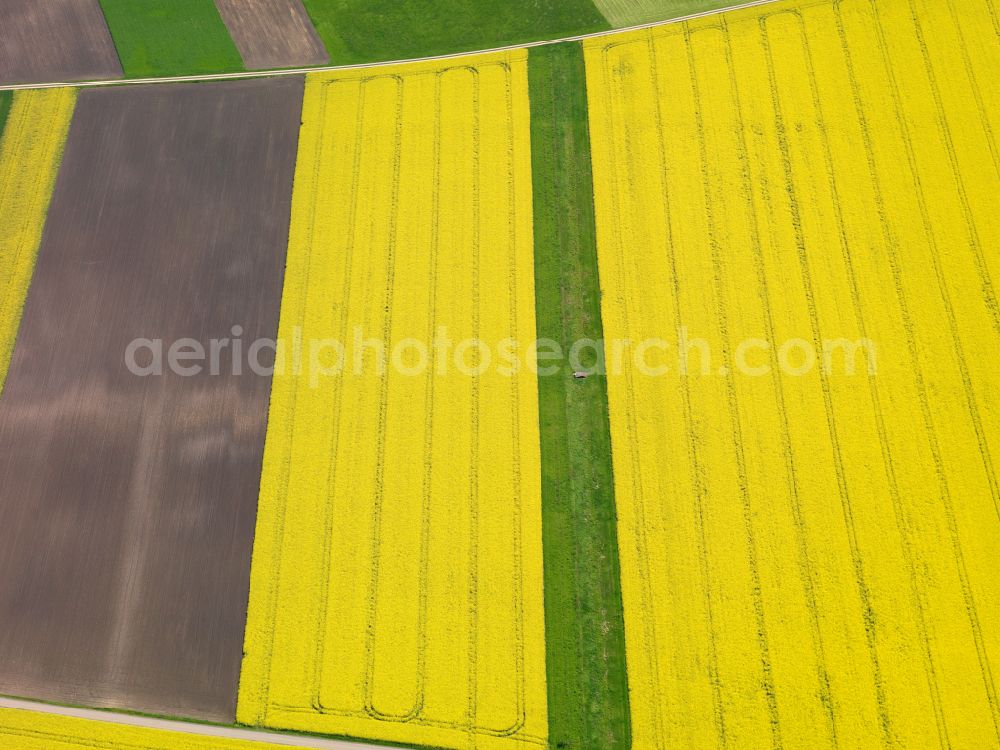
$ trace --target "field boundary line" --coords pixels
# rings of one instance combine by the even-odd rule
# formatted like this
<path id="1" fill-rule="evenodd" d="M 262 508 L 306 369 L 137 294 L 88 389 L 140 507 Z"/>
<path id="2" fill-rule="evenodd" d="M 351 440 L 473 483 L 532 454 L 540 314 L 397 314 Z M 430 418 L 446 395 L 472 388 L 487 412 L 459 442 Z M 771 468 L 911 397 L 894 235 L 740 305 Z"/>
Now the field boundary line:
<path id="1" fill-rule="evenodd" d="M 570 42 L 578 42 L 664 26 L 780 2 L 784 0 L 752 0 L 723 8 L 708 10 L 673 18 L 615 29 L 546 40 L 438 55 L 367 63 L 278 69 L 194 75 L 124 79 L 108 79 L 0 85 L 0 91 L 10 91 L 67 87 L 82 88 L 172 83 L 222 81 L 329 72 L 358 70 L 439 60 L 446 60 L 502 52 L 519 50 Z"/>
<path id="2" fill-rule="evenodd" d="M 22 699 L 0 697 L 0 709 L 10 709 L 140 728 L 223 739 L 264 743 L 280 746 L 307 748 L 314 750 L 385 750 L 394 746 L 381 743 L 377 746 L 356 741 L 332 739 L 223 725 L 192 723 L 177 719 L 169 719 L 98 709 L 81 708 L 55 705 Z M 0 737 L 4 730 L 0 720 Z"/>

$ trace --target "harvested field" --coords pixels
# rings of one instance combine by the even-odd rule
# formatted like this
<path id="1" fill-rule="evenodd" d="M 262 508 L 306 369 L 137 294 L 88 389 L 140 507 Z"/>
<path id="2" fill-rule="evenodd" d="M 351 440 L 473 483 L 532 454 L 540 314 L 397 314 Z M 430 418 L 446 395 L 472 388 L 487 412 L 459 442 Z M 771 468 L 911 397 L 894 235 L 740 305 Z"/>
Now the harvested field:
<path id="1" fill-rule="evenodd" d="M 216 0 L 216 5 L 241 55 L 246 68 L 252 70 L 325 64 L 329 59 L 322 42 L 300 0 Z"/>
<path id="2" fill-rule="evenodd" d="M 749 0 L 594 0 L 595 4 L 611 26 L 617 28 L 664 20 L 740 4 Z"/>
<path id="3" fill-rule="evenodd" d="M 274 380 L 252 572 L 250 607 L 238 716 L 242 723 L 441 747 L 518 748 L 546 745 L 546 708 L 537 379 L 527 367 L 508 378 L 466 349 L 467 372 L 439 361 L 444 344 L 434 345 L 434 362 L 422 368 L 410 348 L 380 375 L 377 349 L 395 353 L 402 342 L 437 342 L 442 328 L 457 352 L 460 341 L 513 339 L 523 352 L 534 337 L 530 140 L 525 52 L 366 71 L 308 76 L 279 339 L 291 350 L 298 334 L 307 342 L 333 340 L 346 345 L 340 370 L 334 348 L 325 349 L 317 367 L 288 371 Z"/>
<path id="4" fill-rule="evenodd" d="M 26 83 L 115 78 L 122 77 L 122 70 L 98 0 L 4 0 L 0 5 L 0 84 Z"/>
<path id="5" fill-rule="evenodd" d="M 66 136 L 74 108 L 76 93 L 71 88 L 54 90 L 18 92 L 14 97 L 6 128 L 0 127 L 0 212 L 0 223 L 0 396 L 3 392 L 5 380 L 34 266 Z"/>
<path id="6" fill-rule="evenodd" d="M 1000 59 L 991 3 L 986 0 L 841 0 L 785 3 L 586 44 L 605 334 L 610 338 L 662 338 L 674 348 L 649 352 L 646 370 L 629 357 L 609 385 L 634 747 L 999 747 L 997 677 L 1000 672 L 1000 502 L 996 461 L 1000 459 L 1000 324 L 994 282 L 1000 272 L 1000 246 L 997 71 Z M 808 353 L 836 340 L 869 341 L 851 374 L 842 356 L 810 365 Z M 695 371 L 681 372 L 682 330 Z"/>
<path id="7" fill-rule="evenodd" d="M 0 549 L 4 549 L 4 575 L 0 580 L 0 692 L 58 701 L 228 721 L 234 719 L 255 513 L 269 393 L 269 378 L 231 375 L 231 358 L 223 352 L 221 374 L 138 376 L 126 369 L 126 352 L 133 339 L 163 339 L 165 349 L 184 336 L 203 342 L 230 337 L 233 326 L 241 325 L 245 340 L 276 336 L 303 80 L 289 78 L 231 83 L 91 90 L 80 95 L 0 408 Z"/>
<path id="8" fill-rule="evenodd" d="M 126 75 L 131 78 L 204 74 L 243 70 L 242 60 L 213 0 L 100 0 L 109 27 Z"/>

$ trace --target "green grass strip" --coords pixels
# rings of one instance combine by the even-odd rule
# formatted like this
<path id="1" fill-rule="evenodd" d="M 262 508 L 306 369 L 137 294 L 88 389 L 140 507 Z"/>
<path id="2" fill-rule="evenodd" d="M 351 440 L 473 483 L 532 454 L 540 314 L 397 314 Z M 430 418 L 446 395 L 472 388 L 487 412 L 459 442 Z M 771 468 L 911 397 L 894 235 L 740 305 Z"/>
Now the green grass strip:
<path id="1" fill-rule="evenodd" d="M 610 29 L 592 0 L 507 0 L 497 3 L 480 0 L 423 0 L 419 2 L 395 0 L 304 0 L 305 5 L 330 55 L 332 64 L 344 64 L 401 59 L 482 49 Z"/>
<path id="2" fill-rule="evenodd" d="M 630 734 L 624 634 L 606 380 L 602 373 L 575 380 L 570 362 L 563 360 L 556 375 L 543 376 L 541 368 L 554 363 L 540 360 L 539 391 L 541 436 L 547 663 L 550 747 L 586 750 L 630 748 Z M 557 341 L 567 354 L 574 342 L 584 339 L 602 341 L 602 327 L 583 49 L 576 43 L 534 48 L 529 52 L 535 251 L 537 337 Z M 580 363 L 585 370 L 597 364 L 596 351 L 587 349 Z"/>
<path id="3" fill-rule="evenodd" d="M 2 138 L 4 127 L 12 102 L 12 91 L 0 91 L 0 138 Z"/>
<path id="4" fill-rule="evenodd" d="M 100 0 L 126 76 L 131 78 L 188 75 L 244 70 L 241 57 L 220 16 L 213 0 Z"/>

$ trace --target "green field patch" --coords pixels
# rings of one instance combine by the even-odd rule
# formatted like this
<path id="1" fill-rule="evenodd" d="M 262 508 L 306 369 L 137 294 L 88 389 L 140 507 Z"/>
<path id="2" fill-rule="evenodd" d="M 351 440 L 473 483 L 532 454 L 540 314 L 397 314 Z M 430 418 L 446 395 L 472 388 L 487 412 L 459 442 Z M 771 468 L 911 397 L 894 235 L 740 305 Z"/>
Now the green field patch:
<path id="1" fill-rule="evenodd" d="M 579 378 L 573 376 L 594 367 L 598 355 L 591 349 L 582 351 L 579 364 L 563 361 L 556 375 L 538 374 L 542 472 L 546 628 L 550 747 L 557 748 L 627 750 L 630 740 L 624 634 L 606 381 L 602 373 Z M 533 48 L 529 55 L 534 216 L 537 331 L 539 339 L 554 339 L 568 354 L 575 341 L 603 339 L 602 328 L 584 65 L 581 48 L 575 43 Z M 540 368 L 554 363 L 539 361 Z"/>
<path id="2" fill-rule="evenodd" d="M 192 75 L 243 70 L 242 59 L 212 0 L 100 0 L 126 76 L 131 78 L 146 77 Z"/>
<path id="3" fill-rule="evenodd" d="M 5 123 L 11 106 L 12 98 L 12 91 L 0 91 L 0 138 L 2 138 Z"/>
<path id="4" fill-rule="evenodd" d="M 591 0 L 511 0 L 501 3 L 488 3 L 481 0 L 424 0 L 420 2 L 401 2 L 397 0 L 304 0 L 305 5 L 334 63 L 352 63 L 402 59 L 482 49 L 579 34 L 609 29 L 608 24 Z"/>

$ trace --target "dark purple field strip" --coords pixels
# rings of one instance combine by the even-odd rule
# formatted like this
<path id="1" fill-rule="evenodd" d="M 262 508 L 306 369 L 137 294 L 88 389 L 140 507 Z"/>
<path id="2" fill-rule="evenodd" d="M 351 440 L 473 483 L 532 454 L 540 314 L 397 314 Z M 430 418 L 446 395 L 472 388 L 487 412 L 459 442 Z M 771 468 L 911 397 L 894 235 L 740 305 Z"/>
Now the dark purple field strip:
<path id="1" fill-rule="evenodd" d="M 98 0 L 0 0 L 0 84 L 6 84 L 117 78 L 123 75 L 118 56 Z"/>
<path id="2" fill-rule="evenodd" d="M 325 64 L 329 60 L 327 52 L 303 5 L 301 0 L 215 0 L 218 9 L 240 53 L 246 69 L 253 70 L 319 65 Z"/>
<path id="3" fill-rule="evenodd" d="M 220 340 L 241 325 L 245 341 L 276 337 L 304 82 L 297 78 L 85 91 L 80 95 L 0 408 L 0 693 L 58 701 L 233 722 L 243 641 L 253 535 L 270 388 L 268 377 L 234 374 L 228 353 L 220 356 L 222 375 L 139 377 L 125 367 L 125 351 L 134 338 Z"/>

